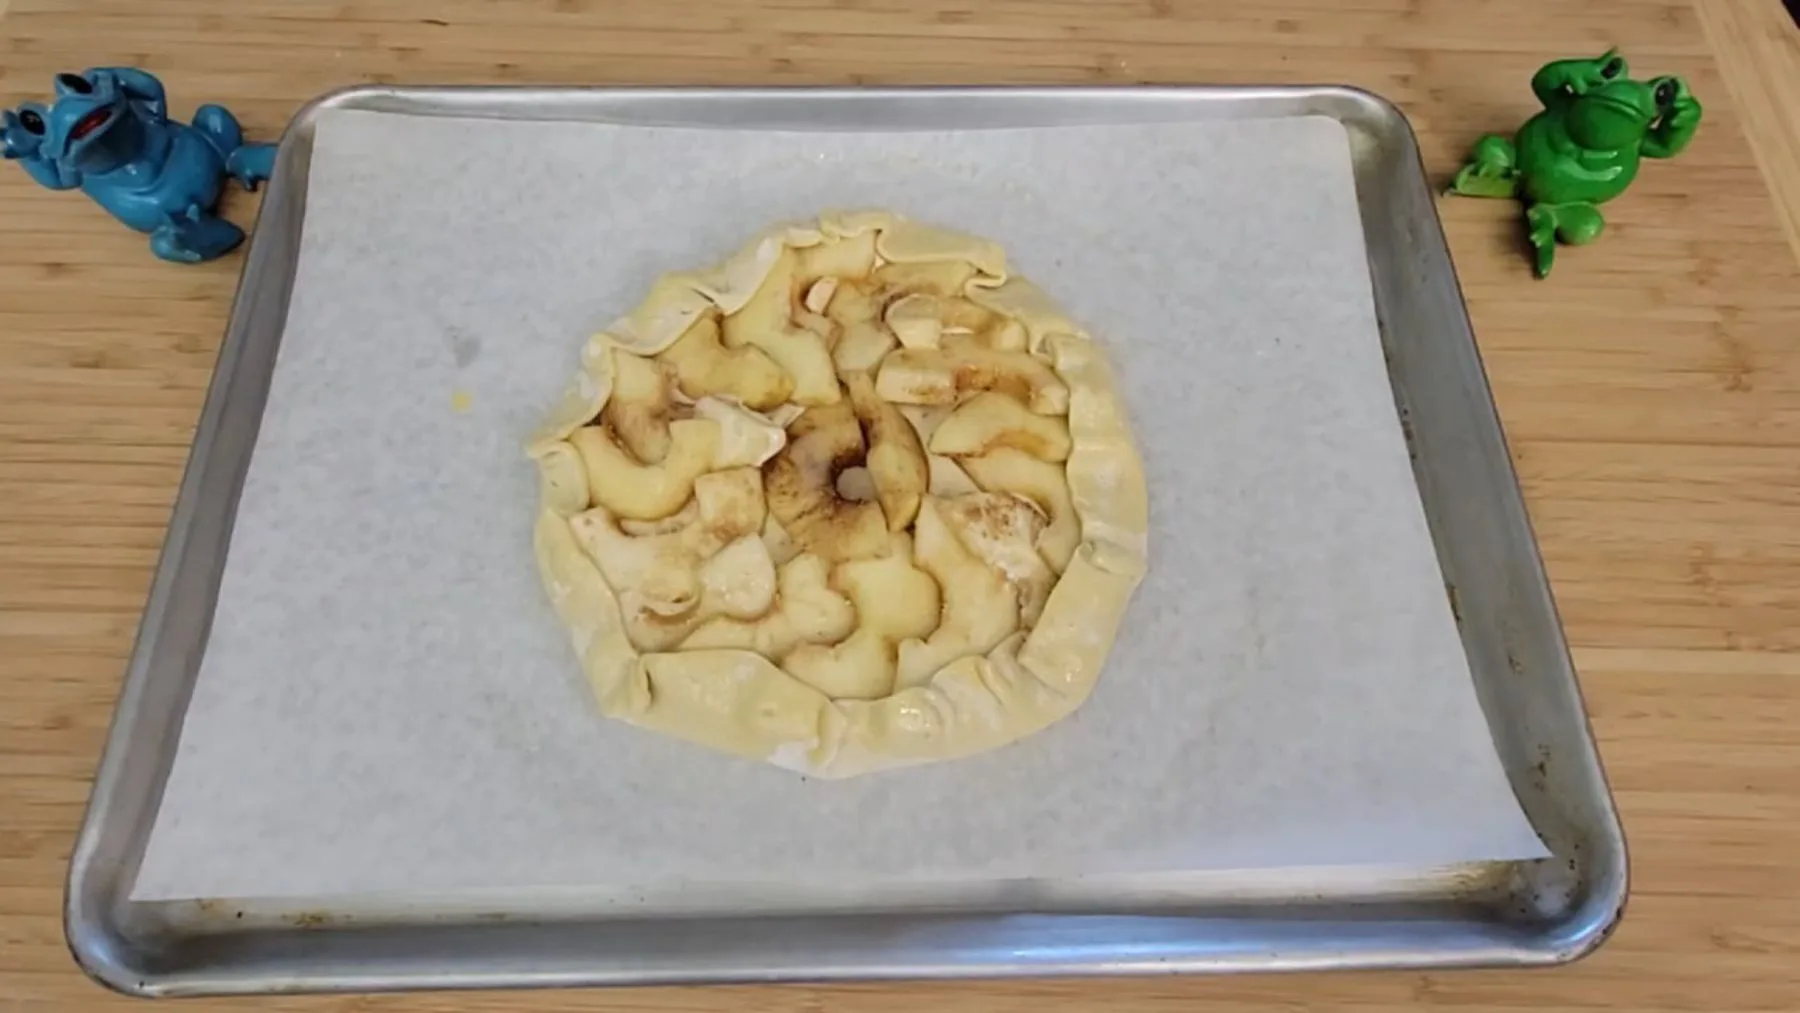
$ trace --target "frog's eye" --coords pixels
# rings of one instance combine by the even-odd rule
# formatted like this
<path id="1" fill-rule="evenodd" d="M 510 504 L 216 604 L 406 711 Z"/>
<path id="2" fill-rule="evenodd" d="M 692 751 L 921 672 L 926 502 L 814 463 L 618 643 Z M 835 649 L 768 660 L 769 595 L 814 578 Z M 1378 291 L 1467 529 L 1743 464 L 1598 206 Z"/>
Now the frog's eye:
<path id="1" fill-rule="evenodd" d="M 1601 66 L 1600 73 L 1602 77 L 1609 80 L 1618 77 L 1625 67 L 1622 59 L 1616 56 L 1609 59 Z"/>
<path id="2" fill-rule="evenodd" d="M 18 117 L 19 122 L 28 132 L 42 136 L 45 132 L 45 123 L 41 115 L 35 111 L 27 109 L 21 112 Z"/>
<path id="3" fill-rule="evenodd" d="M 1654 100 L 1658 107 L 1666 107 L 1672 103 L 1676 97 L 1678 90 L 1678 85 L 1675 80 L 1666 78 L 1656 83 L 1653 95 Z"/>
<path id="4" fill-rule="evenodd" d="M 64 89 L 72 93 L 84 95 L 93 93 L 93 84 L 82 76 L 70 73 L 58 74 L 57 81 Z"/>

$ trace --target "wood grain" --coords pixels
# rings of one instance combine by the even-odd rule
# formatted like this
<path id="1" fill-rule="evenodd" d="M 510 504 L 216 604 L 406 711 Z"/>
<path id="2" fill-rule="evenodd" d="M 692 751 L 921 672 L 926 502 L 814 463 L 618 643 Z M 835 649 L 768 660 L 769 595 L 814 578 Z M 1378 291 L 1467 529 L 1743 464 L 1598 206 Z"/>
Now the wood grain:
<path id="1" fill-rule="evenodd" d="M 1475 135 L 1513 126 L 1532 109 L 1526 79 L 1543 59 L 1621 45 L 1644 72 L 1685 74 L 1708 107 L 1698 142 L 1677 161 L 1649 165 L 1638 188 L 1608 208 L 1609 233 L 1596 247 L 1563 253 L 1552 282 L 1532 282 L 1520 252 L 1515 210 L 1500 202 L 1446 201 L 1441 208 L 1631 839 L 1635 893 L 1624 928 L 1595 958 L 1559 972 L 1415 974 L 290 999 L 257 1004 L 276 1009 L 948 1010 L 1354 1010 L 1410 1006 L 1449 1010 L 1793 1010 L 1800 1002 L 1800 471 L 1800 280 L 1755 152 L 1792 218 L 1800 219 L 1794 80 L 1779 84 L 1777 54 L 1795 52 L 1770 0 L 1735 3 L 1382 0 L 1240 3 L 1169 0 L 995 0 L 942 6 L 898 0 L 701 0 L 679 5 L 640 0 L 352 0 L 328 4 L 256 0 L 15 0 L 0 27 L 0 94 L 41 95 L 52 71 L 108 62 L 141 64 L 164 76 L 179 111 L 203 100 L 228 100 L 256 134 L 271 137 L 304 98 L 353 81 L 675 83 L 1349 81 L 1394 98 L 1415 122 L 1431 170 L 1447 174 Z M 44 194 L 10 168 L 0 177 L 0 709 L 0 998 L 31 1009 L 118 1005 L 76 973 L 63 947 L 58 912 L 63 871 L 226 314 L 239 263 L 170 268 L 77 196 Z"/>
<path id="2" fill-rule="evenodd" d="M 1697 3 L 1695 9 L 1704 30 L 1718 57 L 1725 84 L 1740 112 L 1747 135 L 1761 165 L 1793 247 L 1800 255 L 1800 32 L 1787 10 L 1773 0 L 1727 0 Z"/>

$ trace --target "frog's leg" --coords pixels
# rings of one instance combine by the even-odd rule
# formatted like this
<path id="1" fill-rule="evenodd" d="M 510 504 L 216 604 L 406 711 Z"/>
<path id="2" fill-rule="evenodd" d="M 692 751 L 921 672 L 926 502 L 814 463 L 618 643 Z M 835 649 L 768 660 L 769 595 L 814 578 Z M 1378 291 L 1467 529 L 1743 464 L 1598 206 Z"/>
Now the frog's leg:
<path id="1" fill-rule="evenodd" d="M 247 190 L 255 190 L 257 184 L 270 178 L 273 171 L 277 147 L 272 144 L 244 144 L 233 150 L 226 158 L 226 172 Z"/>
<path id="2" fill-rule="evenodd" d="M 110 75 L 127 97 L 140 104 L 149 118 L 158 123 L 165 122 L 167 109 L 165 89 L 160 80 L 148 72 L 132 67 L 96 67 L 88 70 L 84 75 L 91 78 L 103 74 Z"/>
<path id="3" fill-rule="evenodd" d="M 244 144 L 241 125 L 230 111 L 221 106 L 209 104 L 197 108 L 192 124 L 225 161 L 225 172 L 248 190 L 254 190 L 257 184 L 269 178 L 273 168 L 275 146 L 264 144 Z"/>
<path id="4" fill-rule="evenodd" d="M 213 259 L 227 253 L 242 242 L 245 234 L 237 226 L 208 212 L 197 204 L 192 204 L 181 214 L 170 214 L 165 222 L 151 233 L 151 247 L 154 254 L 163 260 L 191 263 Z"/>
<path id="5" fill-rule="evenodd" d="M 1558 204 L 1535 204 L 1526 210 L 1530 241 L 1534 249 L 1536 274 L 1541 278 L 1548 275 L 1553 265 L 1555 246 L 1558 241 L 1574 245 L 1584 245 L 1599 237 L 1604 228 L 1604 219 L 1596 205 L 1584 202 L 1570 202 Z"/>
<path id="6" fill-rule="evenodd" d="M 199 106 L 194 115 L 192 124 L 219 154 L 221 158 L 226 158 L 243 143 L 243 131 L 235 116 L 227 109 L 214 103 Z"/>
<path id="7" fill-rule="evenodd" d="M 34 154 L 17 159 L 20 165 L 34 181 L 47 188 L 54 190 L 67 190 L 81 185 L 81 176 L 78 170 L 63 165 L 58 161 Z"/>
<path id="8" fill-rule="evenodd" d="M 1472 149 L 1469 162 L 1456 174 L 1450 188 L 1453 193 L 1477 197 L 1508 198 L 1516 196 L 1518 178 L 1516 149 L 1512 141 L 1501 135 L 1488 135 L 1481 138 Z"/>
<path id="9" fill-rule="evenodd" d="M 1690 96 L 1683 94 L 1675 100 L 1673 109 L 1650 128 L 1641 146 L 1641 152 L 1646 158 L 1670 158 L 1684 150 L 1694 137 L 1700 122 L 1702 111 L 1700 104 Z"/>

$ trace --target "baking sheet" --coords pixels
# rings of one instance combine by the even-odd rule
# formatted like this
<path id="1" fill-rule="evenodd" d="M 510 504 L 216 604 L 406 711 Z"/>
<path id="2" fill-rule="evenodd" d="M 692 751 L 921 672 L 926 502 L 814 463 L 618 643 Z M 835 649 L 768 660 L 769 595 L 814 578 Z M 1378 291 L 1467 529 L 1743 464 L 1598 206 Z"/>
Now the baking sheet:
<path id="1" fill-rule="evenodd" d="M 1435 564 L 1381 361 L 1343 128 L 1327 119 L 904 134 L 781 134 L 421 118 L 336 110 L 318 120 L 301 256 L 278 368 L 240 506 L 212 635 L 134 894 L 138 899 L 408 893 L 710 881 L 955 879 L 1354 864 L 1415 865 L 1542 856 L 1494 755 Z M 563 386 L 583 336 L 633 304 L 658 272 L 715 261 L 770 221 L 842 206 L 880 206 L 990 236 L 1109 345 L 1129 394 L 1152 488 L 1153 564 L 1095 696 L 1071 719 L 1016 746 L 970 760 L 833 784 L 726 758 L 597 718 L 529 563 L 534 476 L 517 448 Z"/>

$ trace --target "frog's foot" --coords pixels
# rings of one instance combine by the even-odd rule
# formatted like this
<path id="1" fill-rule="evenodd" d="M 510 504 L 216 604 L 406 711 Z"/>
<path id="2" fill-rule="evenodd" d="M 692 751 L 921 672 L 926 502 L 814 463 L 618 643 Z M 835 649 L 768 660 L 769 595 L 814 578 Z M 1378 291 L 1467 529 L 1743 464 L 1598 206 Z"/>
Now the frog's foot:
<path id="1" fill-rule="evenodd" d="M 1509 139 L 1499 135 L 1488 135 L 1481 138 L 1472 149 L 1469 162 L 1456 174 L 1450 187 L 1452 193 L 1476 197 L 1509 198 L 1516 195 L 1518 177 L 1515 147 Z"/>
<path id="2" fill-rule="evenodd" d="M 254 191 L 259 183 L 271 178 L 277 147 L 271 144 L 244 144 L 231 151 L 226 160 L 226 173 L 248 190 Z"/>
<path id="3" fill-rule="evenodd" d="M 1604 219 L 1596 205 L 1583 202 L 1570 202 L 1559 204 L 1536 204 L 1527 209 L 1526 214 L 1530 241 L 1534 251 L 1536 274 L 1540 279 L 1548 275 L 1554 263 L 1555 247 L 1558 241 L 1572 245 L 1584 245 L 1599 237 L 1604 227 Z"/>
<path id="4" fill-rule="evenodd" d="M 175 262 L 192 263 L 214 259 L 230 251 L 242 242 L 245 234 L 237 226 L 206 211 L 197 205 L 190 205 L 184 213 L 169 215 L 167 221 L 152 232 L 150 241 L 152 252 L 161 259 Z"/>

